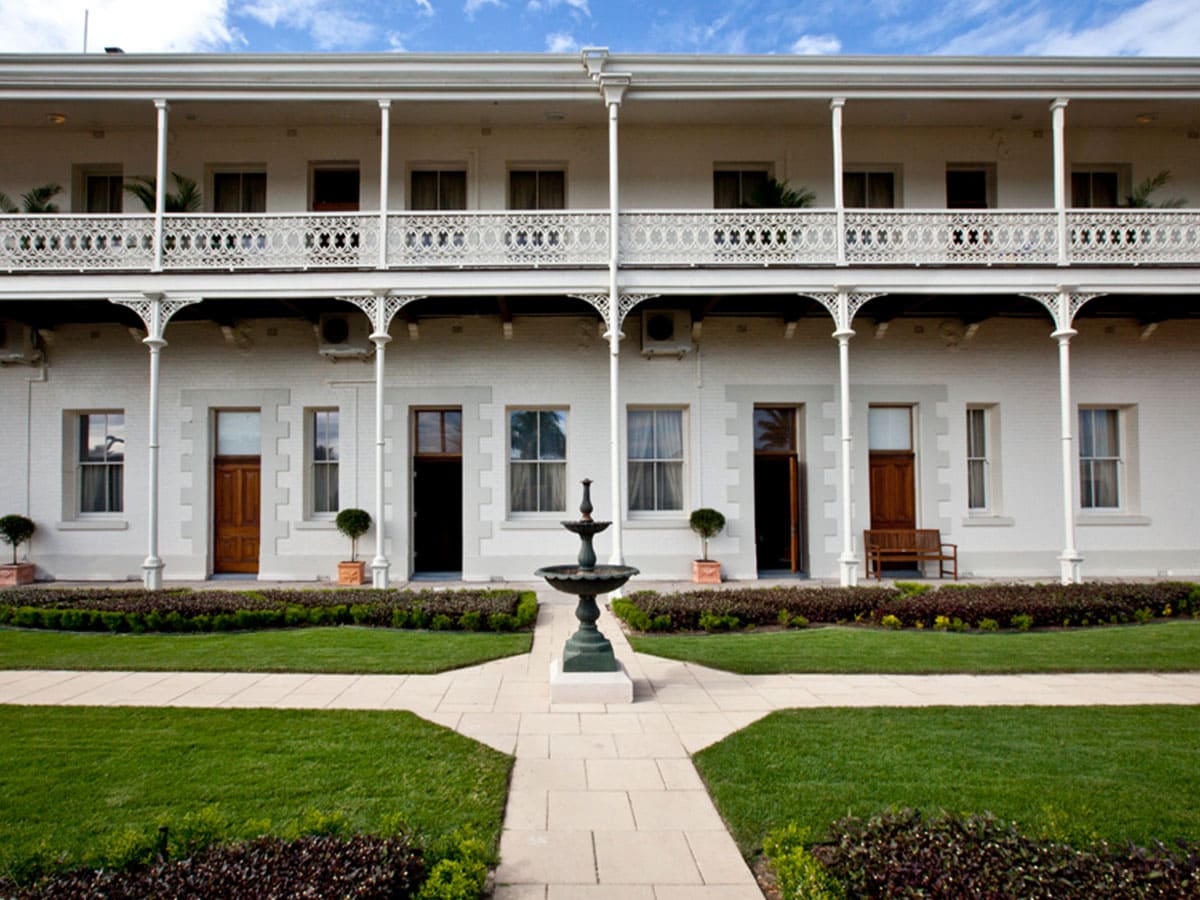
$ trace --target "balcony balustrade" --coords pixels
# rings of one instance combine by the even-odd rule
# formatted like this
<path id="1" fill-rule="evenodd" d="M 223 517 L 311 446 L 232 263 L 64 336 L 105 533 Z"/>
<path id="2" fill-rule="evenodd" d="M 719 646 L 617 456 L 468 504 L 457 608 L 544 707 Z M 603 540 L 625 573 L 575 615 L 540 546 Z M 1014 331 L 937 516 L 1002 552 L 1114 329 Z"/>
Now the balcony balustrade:
<path id="1" fill-rule="evenodd" d="M 626 212 L 620 215 L 621 265 L 628 267 L 820 267 L 837 265 L 841 248 L 848 266 L 1048 266 L 1059 261 L 1059 218 L 1054 210 L 846 210 L 840 230 L 836 211 L 826 210 L 711 210 Z M 396 212 L 387 215 L 385 261 L 388 269 L 602 268 L 609 259 L 609 217 L 605 211 L 540 211 Z M 380 264 L 380 214 L 358 213 L 238 214 L 165 214 L 161 266 L 169 271 L 246 271 L 377 268 Z M 153 215 L 56 214 L 52 215 L 0 215 L 0 272 L 51 273 L 152 270 L 155 258 Z M 1064 220 L 1067 265 L 1200 265 L 1200 210 L 1121 209 L 1068 211 Z"/>

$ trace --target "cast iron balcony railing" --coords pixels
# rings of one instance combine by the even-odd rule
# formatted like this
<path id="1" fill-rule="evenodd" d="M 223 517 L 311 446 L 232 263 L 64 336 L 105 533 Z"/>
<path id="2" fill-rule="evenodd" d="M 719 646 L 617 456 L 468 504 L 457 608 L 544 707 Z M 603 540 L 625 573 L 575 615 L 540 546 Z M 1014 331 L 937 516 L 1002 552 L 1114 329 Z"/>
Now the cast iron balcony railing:
<path id="1" fill-rule="evenodd" d="M 162 269 L 195 272 L 376 269 L 413 270 L 602 267 L 609 261 L 609 217 L 605 211 L 534 211 L 390 212 L 382 236 L 379 213 L 166 214 L 163 220 Z M 622 267 L 833 267 L 842 255 L 847 266 L 1051 266 L 1059 264 L 1060 219 L 1054 210 L 846 210 L 840 218 L 834 210 L 744 210 L 629 211 L 619 217 Z M 146 214 L 116 215 L 57 214 L 53 215 L 0 215 L 0 272 L 53 273 L 152 270 L 155 258 L 154 217 Z M 1119 209 L 1067 211 L 1061 224 L 1066 265 L 1200 265 L 1200 210 Z"/>

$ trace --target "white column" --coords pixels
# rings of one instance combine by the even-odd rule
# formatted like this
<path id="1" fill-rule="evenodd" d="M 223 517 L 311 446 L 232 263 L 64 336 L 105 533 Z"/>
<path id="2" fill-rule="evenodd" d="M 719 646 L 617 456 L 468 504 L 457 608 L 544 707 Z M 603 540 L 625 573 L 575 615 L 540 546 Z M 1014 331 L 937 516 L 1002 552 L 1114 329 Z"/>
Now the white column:
<path id="1" fill-rule="evenodd" d="M 166 99 L 156 99 L 154 103 L 156 114 L 157 137 L 156 146 L 156 168 L 154 230 L 154 254 L 153 271 L 160 272 L 163 268 L 163 245 L 164 215 L 167 169 L 167 139 L 168 105 Z"/>
<path id="2" fill-rule="evenodd" d="M 1069 100 L 1059 98 L 1053 101 L 1050 106 L 1052 115 L 1054 182 L 1054 197 L 1057 221 L 1058 265 L 1063 266 L 1068 265 L 1067 250 L 1066 200 L 1065 138 L 1064 134 L 1065 110 Z"/>
<path id="3" fill-rule="evenodd" d="M 846 266 L 844 189 L 843 182 L 843 150 L 842 137 L 843 109 L 846 102 L 844 98 L 834 98 L 830 103 L 832 119 L 834 197 L 837 219 L 837 266 Z"/>
<path id="4" fill-rule="evenodd" d="M 624 565 L 623 547 L 622 454 L 620 435 L 619 361 L 621 332 L 619 274 L 620 253 L 619 234 L 619 150 L 618 113 L 623 95 L 630 82 L 629 75 L 601 74 L 600 80 L 605 102 L 608 109 L 609 215 L 610 240 L 609 257 L 608 313 L 610 416 L 609 426 L 611 515 L 612 519 L 610 564 Z"/>
<path id="5" fill-rule="evenodd" d="M 384 394 L 385 348 L 391 338 L 387 328 L 384 299 L 380 297 L 377 302 L 373 319 L 374 329 L 369 339 L 375 344 L 375 392 L 376 396 L 375 419 L 375 517 L 376 551 L 371 564 L 372 574 L 372 587 L 377 588 L 387 588 L 389 576 L 389 562 L 385 554 L 385 520 L 384 459 L 385 455 L 384 414 Z"/>
<path id="6" fill-rule="evenodd" d="M 838 328 L 832 336 L 837 339 L 839 348 L 839 385 L 841 448 L 841 473 L 842 529 L 843 537 L 842 552 L 839 558 L 840 570 L 840 584 L 847 587 L 857 585 L 858 561 L 854 554 L 851 485 L 852 442 L 851 433 L 851 412 L 849 390 L 849 340 L 856 334 L 849 326 L 849 317 L 845 313 L 847 302 L 845 294 L 840 292 L 838 300 L 839 311 Z"/>
<path id="7" fill-rule="evenodd" d="M 391 100 L 381 99 L 379 103 L 381 118 L 380 170 L 379 185 L 379 252 L 377 269 L 386 269 L 388 249 L 387 237 L 390 157 L 390 112 Z"/>
<path id="8" fill-rule="evenodd" d="M 1076 548 L 1075 533 L 1075 499 L 1076 463 L 1073 433 L 1074 412 L 1072 408 L 1069 347 L 1070 341 L 1077 333 L 1070 325 L 1069 312 L 1069 295 L 1061 294 L 1059 303 L 1060 314 L 1057 318 L 1060 325 L 1051 337 L 1058 341 L 1059 362 L 1063 525 L 1064 529 L 1064 548 L 1059 558 L 1061 569 L 1061 582 L 1065 584 L 1080 583 L 1082 558 Z"/>
<path id="9" fill-rule="evenodd" d="M 144 587 L 151 590 L 162 589 L 163 562 L 159 555 L 159 410 L 160 352 L 167 342 L 163 339 L 162 300 L 155 297 L 151 302 L 148 336 L 142 340 L 149 348 L 150 358 L 148 461 L 148 553 L 143 565 Z"/>

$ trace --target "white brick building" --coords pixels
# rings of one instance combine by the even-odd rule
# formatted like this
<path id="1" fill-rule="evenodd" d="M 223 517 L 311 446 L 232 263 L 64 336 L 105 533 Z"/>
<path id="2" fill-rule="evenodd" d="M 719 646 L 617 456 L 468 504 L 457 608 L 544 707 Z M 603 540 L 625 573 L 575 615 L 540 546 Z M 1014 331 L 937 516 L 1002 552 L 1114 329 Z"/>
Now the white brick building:
<path id="1" fill-rule="evenodd" d="M 331 523 L 337 508 L 364 506 L 378 521 L 364 541 L 379 585 L 429 572 L 472 580 L 527 579 L 538 565 L 571 558 L 577 544 L 557 523 L 575 515 L 581 477 L 595 479 L 596 517 L 615 520 L 596 547 L 654 577 L 684 578 L 698 547 L 686 515 L 700 505 L 721 509 L 730 523 L 710 549 L 731 579 L 791 571 L 852 582 L 862 576 L 862 530 L 888 526 L 936 528 L 959 547 L 960 570 L 985 576 L 1180 575 L 1200 573 L 1199 491 L 1189 463 L 1200 443 L 1200 213 L 1200 64 L 1193 60 L 938 59 L 626 56 L 596 49 L 577 56 L 0 56 L 1 189 L 19 208 L 26 191 L 56 183 L 58 214 L 0 214 L 0 318 L 3 322 L 0 513 L 23 512 L 39 525 L 29 552 L 44 577 L 182 579 L 240 570 L 264 580 L 329 578 L 348 548 Z M 173 172 L 197 183 L 199 211 L 153 213 L 122 187 L 137 176 L 155 176 L 159 193 L 178 190 Z M 764 209 L 757 193 L 771 179 L 816 195 L 810 208 Z M 1125 198 L 1162 171 L 1172 179 L 1149 198 L 1189 200 L 1179 209 L 1126 208 Z"/>

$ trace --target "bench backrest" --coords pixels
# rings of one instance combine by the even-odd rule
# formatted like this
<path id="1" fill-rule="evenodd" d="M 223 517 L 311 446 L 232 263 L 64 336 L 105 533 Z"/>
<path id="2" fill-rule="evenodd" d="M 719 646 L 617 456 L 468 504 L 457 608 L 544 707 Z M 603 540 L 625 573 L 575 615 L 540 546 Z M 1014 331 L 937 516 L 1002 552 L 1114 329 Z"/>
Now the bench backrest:
<path id="1" fill-rule="evenodd" d="M 941 550 L 940 530 L 936 529 L 870 529 L 864 531 L 864 542 L 867 549 L 890 550 Z"/>

